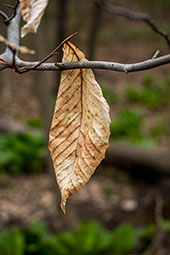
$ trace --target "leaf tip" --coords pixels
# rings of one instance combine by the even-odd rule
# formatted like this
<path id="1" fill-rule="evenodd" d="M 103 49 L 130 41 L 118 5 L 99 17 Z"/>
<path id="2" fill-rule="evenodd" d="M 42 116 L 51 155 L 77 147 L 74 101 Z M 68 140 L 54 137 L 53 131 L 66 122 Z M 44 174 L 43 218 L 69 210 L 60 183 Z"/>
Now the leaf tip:
<path id="1" fill-rule="evenodd" d="M 70 195 L 70 191 L 68 189 L 64 189 L 61 193 L 62 194 L 61 201 L 61 205 L 60 203 L 61 208 L 64 213 L 65 215 L 66 213 L 66 207 L 65 209 L 66 205 L 66 202 L 68 198 Z"/>
<path id="2" fill-rule="evenodd" d="M 66 202 L 67 198 L 63 192 L 60 206 L 64 214 L 66 214 L 66 207 L 65 209 L 66 205 Z"/>
<path id="3" fill-rule="evenodd" d="M 62 201 L 60 205 L 61 208 L 64 214 L 66 214 L 65 203 L 66 205 L 66 203 Z"/>

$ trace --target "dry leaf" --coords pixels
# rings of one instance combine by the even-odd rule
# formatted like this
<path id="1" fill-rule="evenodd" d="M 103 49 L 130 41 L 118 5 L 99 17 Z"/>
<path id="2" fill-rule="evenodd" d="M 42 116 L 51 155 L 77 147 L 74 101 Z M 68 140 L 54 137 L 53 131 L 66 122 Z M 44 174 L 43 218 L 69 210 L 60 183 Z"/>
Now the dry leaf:
<path id="1" fill-rule="evenodd" d="M 24 20 L 27 23 L 22 27 L 21 34 L 22 39 L 26 34 L 31 32 L 36 33 L 42 17 L 44 13 L 46 7 L 48 3 L 48 0 L 20 0 L 21 5 L 22 9 L 22 16 Z"/>
<path id="2" fill-rule="evenodd" d="M 86 184 L 98 165 L 105 156 L 105 152 L 108 147 L 108 142 L 110 134 L 109 124 L 110 126 L 109 107 L 106 101 L 91 69 L 75 69 L 73 70 L 67 70 L 62 72 L 60 85 L 51 127 L 49 139 L 49 147 L 53 161 L 55 171 L 58 184 L 62 195 L 61 208 L 65 213 L 65 206 L 67 198 Z M 63 62 L 86 61 L 84 54 L 71 43 L 68 42 L 64 44 L 63 51 L 64 51 Z"/>
<path id="3" fill-rule="evenodd" d="M 11 43 L 5 38 L 1 35 L 0 36 L 0 41 L 4 43 L 4 44 L 10 48 L 12 49 L 10 50 L 17 50 L 21 52 L 19 53 L 26 54 L 32 54 L 32 55 L 36 53 L 34 52 L 36 51 L 28 49 L 26 46 L 17 46 Z"/>

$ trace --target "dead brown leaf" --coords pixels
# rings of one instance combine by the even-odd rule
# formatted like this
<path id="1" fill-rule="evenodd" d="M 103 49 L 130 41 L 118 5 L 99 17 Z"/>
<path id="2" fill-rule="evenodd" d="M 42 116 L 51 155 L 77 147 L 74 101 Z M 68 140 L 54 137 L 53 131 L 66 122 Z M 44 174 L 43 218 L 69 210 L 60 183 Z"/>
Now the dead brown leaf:
<path id="1" fill-rule="evenodd" d="M 22 28 L 21 33 L 21 37 L 24 37 L 26 34 L 31 32 L 36 33 L 40 23 L 46 7 L 48 3 L 48 0 L 20 0 L 21 5 L 22 9 L 22 16 L 24 20 L 26 23 Z"/>
<path id="2" fill-rule="evenodd" d="M 108 143 L 110 134 L 109 124 L 110 126 L 109 107 L 106 101 L 91 69 L 76 69 L 72 70 L 67 70 L 62 72 L 60 85 L 51 127 L 49 138 L 49 147 L 53 161 L 55 171 L 58 184 L 62 195 L 61 206 L 62 209 L 65 213 L 65 206 L 67 198 L 86 184 L 98 165 L 105 156 L 105 152 L 109 145 Z M 71 43 L 68 42 L 64 44 L 63 51 L 64 51 L 63 62 L 86 61 L 84 54 Z"/>

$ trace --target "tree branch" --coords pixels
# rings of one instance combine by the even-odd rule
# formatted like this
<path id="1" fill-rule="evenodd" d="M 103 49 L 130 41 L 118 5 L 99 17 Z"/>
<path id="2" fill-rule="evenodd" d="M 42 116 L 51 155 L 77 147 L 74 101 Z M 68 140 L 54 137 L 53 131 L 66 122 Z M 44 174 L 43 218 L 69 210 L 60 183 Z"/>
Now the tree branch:
<path id="1" fill-rule="evenodd" d="M 21 13 L 21 9 L 20 5 L 19 5 L 16 10 L 16 14 L 14 18 L 7 24 L 7 38 L 9 42 L 17 46 L 19 46 L 20 42 L 20 27 Z M 1 64 L 0 66 L 0 70 L 2 70 L 8 67 L 12 67 L 11 66 L 13 62 L 13 53 L 9 47 L 8 48 L 7 46 L 5 51 L 1 56 L 0 54 L 1 59 L 4 59 L 5 61 L 10 63 L 10 65 L 9 66 L 5 64 L 6 65 Z M 17 51 L 16 54 L 17 56 Z"/>
<path id="2" fill-rule="evenodd" d="M 151 18 L 149 14 L 140 12 L 132 11 L 124 7 L 123 7 L 116 5 L 110 4 L 105 1 L 95 1 L 95 5 L 96 3 L 99 7 L 100 8 L 105 11 L 115 15 L 119 15 L 132 20 L 137 20 L 145 22 L 152 30 L 160 35 L 165 39 L 167 43 L 169 48 L 170 48 L 170 36 L 164 31 L 158 28 L 155 23 L 151 20 Z"/>
<path id="3" fill-rule="evenodd" d="M 124 64 L 115 62 L 95 61 L 74 62 L 60 63 L 44 63 L 39 66 L 35 69 L 33 68 L 40 62 L 29 62 L 23 61 L 18 58 L 16 58 L 16 63 L 17 67 L 21 68 L 21 73 L 28 68 L 29 70 L 48 71 L 59 71 L 73 69 L 87 68 L 98 69 L 102 69 L 121 72 L 129 73 L 132 72 L 141 71 L 154 68 L 162 65 L 169 64 L 170 62 L 170 54 L 154 59 L 151 59 L 141 62 L 130 64 Z M 0 64 L 0 70 L 4 68 L 4 66 Z"/>
<path id="4" fill-rule="evenodd" d="M 7 27 L 7 38 L 9 42 L 17 46 L 19 46 L 20 42 L 20 28 L 21 12 L 21 6 L 18 6 L 17 10 L 16 11 L 17 13 L 13 19 L 12 19 Z"/>
<path id="5" fill-rule="evenodd" d="M 157 151 L 146 149 L 135 147 L 132 145 L 123 145 L 116 143 L 112 141 L 111 143 L 110 141 L 110 146 L 107 150 L 106 154 L 106 158 L 103 160 L 103 164 L 113 166 L 115 166 L 121 169 L 126 169 L 133 172 L 134 174 L 139 175 L 139 176 L 143 174 L 144 176 L 147 172 L 147 174 L 149 178 L 149 174 L 156 173 L 159 175 L 170 175 L 170 151 L 168 150 L 157 150 Z"/>
<path id="6" fill-rule="evenodd" d="M 1 9 L 0 11 L 0 15 L 4 20 L 5 23 L 7 19 L 8 21 L 9 17 L 5 14 L 7 13 L 4 13 Z"/>
<path id="7" fill-rule="evenodd" d="M 49 58 L 53 57 L 56 53 L 63 45 L 65 43 L 72 38 L 78 33 L 76 32 L 72 34 L 62 41 L 50 54 L 41 60 L 38 64 L 34 66 L 34 69 L 36 69 L 42 64 L 48 60 Z"/>
<path id="8" fill-rule="evenodd" d="M 17 15 L 17 9 L 20 3 L 19 0 L 17 0 L 17 2 L 15 6 L 5 5 L 8 7 L 12 8 L 13 9 L 13 13 L 10 17 L 5 20 L 5 23 L 8 24 L 10 23 L 13 18 Z"/>
<path id="9" fill-rule="evenodd" d="M 16 56 L 15 61 L 16 66 L 12 66 L 13 64 L 13 52 L 7 47 L 5 52 L 0 56 L 2 60 L 0 63 L 0 70 L 7 68 L 13 68 L 17 71 L 21 73 L 32 70 L 51 71 L 59 71 L 71 69 L 89 68 L 96 69 L 101 69 L 115 71 L 128 73 L 130 72 L 141 71 L 154 68 L 163 65 L 170 63 L 170 54 L 154 59 L 149 59 L 145 61 L 131 64 L 126 64 L 114 62 L 96 61 L 75 62 L 65 63 L 53 63 L 31 62 L 23 61 Z M 17 9 L 17 13 L 15 17 L 11 21 L 7 27 L 8 40 L 15 45 L 18 46 L 20 41 L 20 25 L 19 27 L 21 16 L 21 9 L 20 5 Z M 137 15 L 137 18 L 142 13 L 130 12 L 132 16 Z M 6 63 L 3 65 L 3 59 Z M 5 64 L 9 63 L 9 65 Z"/>

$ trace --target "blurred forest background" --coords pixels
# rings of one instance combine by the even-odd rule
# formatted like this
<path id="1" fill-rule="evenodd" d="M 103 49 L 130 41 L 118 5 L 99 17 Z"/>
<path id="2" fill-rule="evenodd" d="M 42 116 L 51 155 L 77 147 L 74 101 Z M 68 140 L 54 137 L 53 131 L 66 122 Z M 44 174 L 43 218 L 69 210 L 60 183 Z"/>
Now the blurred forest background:
<path id="1" fill-rule="evenodd" d="M 168 255 L 170 250 L 170 102 L 170 80 L 169 65 L 149 70 L 128 74 L 101 70 L 95 70 L 96 77 L 111 108 L 111 147 L 108 151 L 106 158 L 98 168 L 87 185 L 68 200 L 66 216 L 62 215 L 59 205 L 60 200 L 47 147 L 48 133 L 59 84 L 59 72 L 31 72 L 20 75 L 8 69 L 0 73 L 0 255 L 67 255 L 73 253 L 77 255 L 123 255 L 127 254 L 162 255 Z M 39 60 L 50 53 L 63 39 L 77 30 L 79 34 L 72 39 L 73 43 L 85 53 L 88 59 L 130 63 L 137 62 L 152 58 L 156 50 L 160 50 L 160 55 L 169 54 L 169 49 L 163 37 L 153 32 L 143 21 L 133 21 L 101 10 L 93 0 L 50 0 L 37 34 L 29 34 L 20 43 L 36 51 L 36 56 L 20 56 L 26 60 Z M 107 2 L 120 5 L 135 11 L 147 12 L 158 26 L 170 34 L 170 20 L 169 16 L 170 0 L 121 0 L 117 1 L 105 0 Z M 6 36 L 6 28 L 1 19 L 1 29 L 0 33 Z M 60 61 L 61 53 L 50 61 Z M 4 50 L 4 44 L 0 44 L 0 53 Z M 10 12 L 7 8 L 1 5 L 0 9 Z M 11 0 L 2 1 L 13 5 Z"/>

